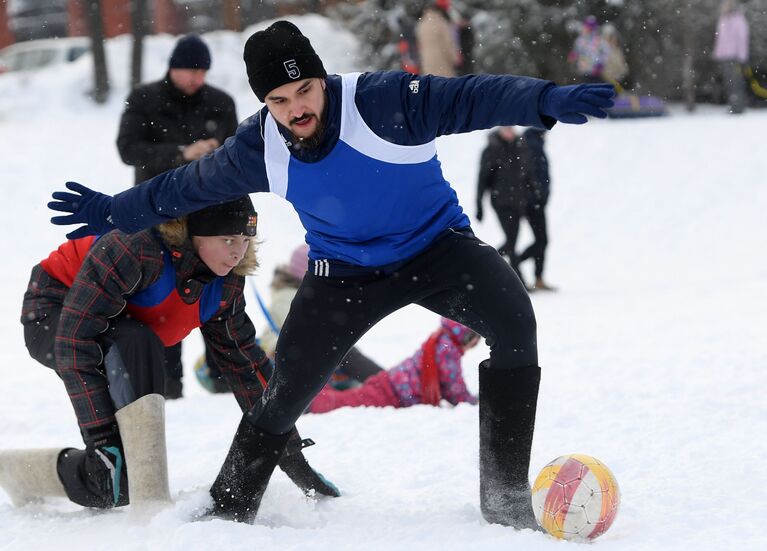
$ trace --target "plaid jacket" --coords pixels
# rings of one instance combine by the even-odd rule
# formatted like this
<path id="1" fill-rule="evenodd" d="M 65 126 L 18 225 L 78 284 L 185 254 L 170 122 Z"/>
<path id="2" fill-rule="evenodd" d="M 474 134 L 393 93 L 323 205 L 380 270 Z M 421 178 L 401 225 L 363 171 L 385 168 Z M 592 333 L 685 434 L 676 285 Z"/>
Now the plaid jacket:
<path id="1" fill-rule="evenodd" d="M 70 288 L 47 273 L 40 264 L 35 266 L 24 300 L 22 322 L 40 318 L 56 309 L 62 308 L 55 341 L 56 370 L 64 382 L 72 403 L 83 435 L 94 438 L 115 430 L 114 407 L 109 395 L 107 378 L 104 373 L 100 336 L 107 330 L 111 319 L 125 314 L 126 298 L 152 285 L 162 275 L 164 252 L 160 236 L 151 229 L 130 235 L 115 230 L 101 237 L 85 256 Z M 230 273 L 224 279 L 220 308 L 201 328 L 211 359 L 221 371 L 242 410 L 247 411 L 259 400 L 271 372 L 271 364 L 261 348 L 256 344 L 254 326 L 245 312 L 244 277 Z M 185 303 L 190 304 L 199 300 L 205 284 L 215 277 L 188 245 L 181 248 L 170 248 L 176 273 L 176 287 Z"/>

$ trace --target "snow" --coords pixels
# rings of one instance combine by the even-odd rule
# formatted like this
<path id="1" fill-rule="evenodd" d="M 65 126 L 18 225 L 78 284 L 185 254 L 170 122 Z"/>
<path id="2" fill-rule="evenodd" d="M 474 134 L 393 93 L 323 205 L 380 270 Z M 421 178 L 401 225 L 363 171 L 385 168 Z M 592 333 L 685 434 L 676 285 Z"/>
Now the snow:
<path id="1" fill-rule="evenodd" d="M 547 140 L 553 175 L 547 278 L 561 291 L 533 294 L 543 374 L 530 478 L 558 455 L 579 452 L 599 457 L 616 474 L 623 502 L 614 526 L 595 543 L 604 550 L 767 549 L 762 517 L 767 508 L 767 419 L 764 396 L 767 372 L 763 319 L 767 304 L 767 258 L 764 254 L 767 162 L 759 137 L 767 121 L 767 112 L 753 110 L 738 118 L 725 115 L 723 107 L 704 106 L 692 115 L 676 109 L 665 119 L 591 122 L 584 126 L 557 125 Z M 207 491 L 226 453 L 240 415 L 232 396 L 205 394 L 189 369 L 202 348 L 201 339 L 192 335 L 185 343 L 186 398 L 166 404 L 171 488 L 176 503 L 144 525 L 133 522 L 126 509 L 94 513 L 59 499 L 16 509 L 0 489 L 0 550 L 28 550 L 53 543 L 59 551 L 90 549 L 131 550 L 280 549 L 559 549 L 572 546 L 544 535 L 485 524 L 478 508 L 477 407 L 386 409 L 347 409 L 300 419 L 299 429 L 319 444 L 307 450 L 309 461 L 342 489 L 343 498 L 316 502 L 305 498 L 281 472 L 273 477 L 255 526 L 218 521 L 190 522 L 193 511 L 206 503 Z M 84 97 L 92 72 L 87 59 L 34 74 L 0 76 L 0 131 L 4 209 L 0 235 L 10 269 L 0 271 L 0 374 L 0 446 L 4 448 L 78 446 L 80 439 L 71 405 L 57 376 L 28 357 L 18 319 L 30 268 L 63 240 L 65 231 L 48 223 L 47 197 L 70 179 L 112 194 L 132 184 L 133 170 L 121 163 L 114 144 L 122 101 L 127 94 L 129 38 L 117 37 L 108 46 L 113 92 L 109 103 L 97 107 Z M 265 297 L 272 271 L 303 237 L 296 215 L 282 199 L 254 194 L 259 220 L 261 270 L 254 282 Z M 389 367 L 414 351 L 436 325 L 435 315 L 411 306 L 382 321 L 360 343 L 362 350 Z M 214 49 L 210 82 L 234 93 L 241 119 L 260 107 L 247 86 L 240 54 L 250 30 L 241 35 L 220 32 L 205 36 Z M 486 132 L 441 138 L 437 146 L 447 177 L 472 216 L 477 165 Z M 294 19 L 310 35 L 330 71 L 355 70 L 355 39 L 316 15 Z M 147 80 L 161 77 L 174 39 L 164 35 L 147 40 Z M 470 389 L 477 392 L 476 366 L 488 353 L 483 344 L 464 358 L 465 373 Z M 491 210 L 484 223 L 473 226 L 480 237 L 496 245 L 502 238 Z M 248 290 L 250 316 L 260 328 L 264 320 Z M 519 245 L 531 239 L 525 229 Z"/>

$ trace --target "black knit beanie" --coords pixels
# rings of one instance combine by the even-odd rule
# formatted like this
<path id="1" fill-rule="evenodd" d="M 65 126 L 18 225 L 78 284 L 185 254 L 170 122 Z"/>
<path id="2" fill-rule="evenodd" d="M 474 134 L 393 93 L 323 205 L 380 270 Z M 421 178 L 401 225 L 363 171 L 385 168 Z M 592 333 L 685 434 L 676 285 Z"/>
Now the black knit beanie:
<path id="1" fill-rule="evenodd" d="M 242 235 L 255 236 L 257 229 L 257 214 L 249 197 L 246 195 L 234 201 L 213 205 L 187 215 L 187 229 L 189 237 L 196 236 Z"/>
<path id="2" fill-rule="evenodd" d="M 322 63 L 309 41 L 294 24 L 287 21 L 278 21 L 264 30 L 255 32 L 246 42 L 243 58 L 245 62 L 250 85 L 258 99 L 262 102 L 269 92 L 282 85 L 302 79 L 317 77 L 324 78 L 328 76 Z"/>
<path id="3" fill-rule="evenodd" d="M 211 57 L 209 49 L 199 36 L 193 35 L 188 35 L 178 40 L 169 60 L 169 68 L 174 69 L 201 69 L 206 70 L 210 69 L 211 63 Z"/>

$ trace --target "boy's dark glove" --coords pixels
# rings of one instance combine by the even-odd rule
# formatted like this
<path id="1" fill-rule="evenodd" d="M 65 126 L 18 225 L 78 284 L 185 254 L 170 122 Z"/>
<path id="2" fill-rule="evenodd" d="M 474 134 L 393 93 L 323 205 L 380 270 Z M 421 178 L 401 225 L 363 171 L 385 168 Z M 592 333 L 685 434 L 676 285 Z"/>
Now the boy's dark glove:
<path id="1" fill-rule="evenodd" d="M 483 206 L 480 204 L 478 204 L 476 210 L 476 219 L 481 222 L 483 218 Z"/>
<path id="2" fill-rule="evenodd" d="M 127 471 L 122 448 L 120 443 L 91 448 L 86 448 L 85 468 L 87 469 L 90 483 L 88 484 L 94 492 L 104 496 L 114 507 L 128 504 Z"/>
<path id="3" fill-rule="evenodd" d="M 119 434 L 115 433 L 94 439 L 88 439 L 85 450 L 66 449 L 59 458 L 58 471 L 68 496 L 72 501 L 85 507 L 108 508 L 127 505 L 129 501 L 127 471 L 122 444 Z"/>
<path id="4" fill-rule="evenodd" d="M 297 451 L 289 455 L 284 455 L 280 461 L 279 466 L 292 481 L 309 497 L 320 495 L 331 497 L 339 497 L 341 494 L 337 487 L 329 481 L 320 473 L 314 470 L 309 464 L 301 451 Z"/>
<path id="5" fill-rule="evenodd" d="M 85 225 L 67 234 L 67 239 L 76 239 L 92 235 L 102 235 L 116 228 L 111 219 L 111 205 L 112 197 L 92 190 L 76 182 L 67 182 L 66 187 L 75 193 L 57 191 L 52 194 L 54 201 L 48 202 L 48 207 L 52 210 L 71 214 L 64 216 L 55 216 L 51 218 L 51 222 L 56 225 L 67 225 L 83 223 Z"/>
<path id="6" fill-rule="evenodd" d="M 291 432 L 283 455 L 280 461 L 279 466 L 292 481 L 309 497 L 320 495 L 331 497 L 340 497 L 340 492 L 336 486 L 329 481 L 320 473 L 314 470 L 308 463 L 302 452 L 303 448 L 315 445 L 314 441 L 310 439 L 302 439 L 295 427 Z"/>
<path id="7" fill-rule="evenodd" d="M 608 114 L 603 110 L 614 106 L 613 98 L 615 94 L 615 90 L 612 84 L 579 84 L 581 85 L 551 86 L 544 90 L 539 100 L 539 113 L 565 123 L 580 124 L 587 122 L 587 115 L 594 116 L 598 118 L 605 118 Z"/>

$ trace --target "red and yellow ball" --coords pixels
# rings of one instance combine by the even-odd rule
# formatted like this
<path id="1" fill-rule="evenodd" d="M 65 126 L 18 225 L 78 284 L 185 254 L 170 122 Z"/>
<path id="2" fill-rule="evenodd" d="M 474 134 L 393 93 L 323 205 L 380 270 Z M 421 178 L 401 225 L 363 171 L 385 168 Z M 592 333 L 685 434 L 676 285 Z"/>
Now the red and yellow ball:
<path id="1" fill-rule="evenodd" d="M 560 539 L 580 541 L 593 540 L 608 530 L 615 518 L 619 507 L 620 494 L 617 482 L 610 470 L 596 458 L 581 454 L 560 456 L 545 466 L 536 479 L 532 489 L 532 498 L 534 511 L 537 522 L 551 535 Z"/>

